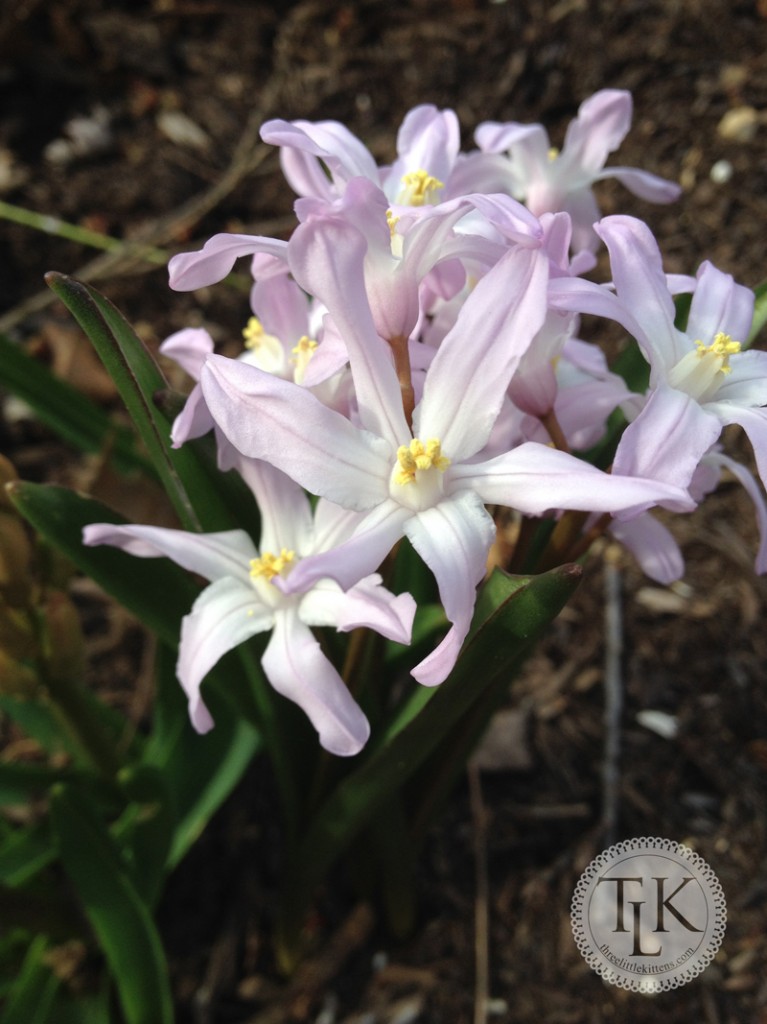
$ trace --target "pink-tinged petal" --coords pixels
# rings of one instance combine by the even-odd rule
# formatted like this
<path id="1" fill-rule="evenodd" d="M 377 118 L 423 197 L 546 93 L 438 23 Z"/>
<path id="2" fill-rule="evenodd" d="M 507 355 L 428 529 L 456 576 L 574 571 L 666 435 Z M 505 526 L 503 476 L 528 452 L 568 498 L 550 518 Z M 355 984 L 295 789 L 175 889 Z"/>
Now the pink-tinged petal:
<path id="1" fill-rule="evenodd" d="M 683 392 L 662 385 L 654 392 L 640 414 L 625 430 L 619 443 L 613 463 L 613 471 L 618 474 L 640 477 L 688 487 L 701 458 L 717 440 L 721 432 L 721 422 Z"/>
<path id="2" fill-rule="evenodd" d="M 423 396 L 414 414 L 414 436 L 440 439 L 443 453 L 454 462 L 473 455 L 485 445 L 500 412 L 511 377 L 527 347 L 543 323 L 546 312 L 546 288 L 548 277 L 548 259 L 541 250 L 513 249 L 478 284 L 462 307 L 455 325 L 444 339 L 427 373 Z"/>
<path id="3" fill-rule="evenodd" d="M 562 151 L 562 158 L 575 173 L 581 171 L 590 177 L 602 168 L 609 154 L 618 148 L 630 129 L 632 116 L 632 99 L 629 92 L 621 90 L 604 89 L 596 93 L 581 104 L 577 116 L 568 126 Z"/>
<path id="4" fill-rule="evenodd" d="M 302 555 L 310 550 L 313 535 L 312 512 L 308 497 L 300 486 L 282 472 L 266 462 L 240 456 L 236 468 L 256 498 L 261 518 L 261 534 L 258 546 L 261 552 L 279 553 L 284 547 Z"/>
<path id="5" fill-rule="evenodd" d="M 714 404 L 725 406 L 732 404 L 754 407 L 767 406 L 767 352 L 749 349 L 730 358 L 730 372 L 716 391 Z"/>
<path id="6" fill-rule="evenodd" d="M 251 307 L 261 322 L 265 332 L 278 338 L 286 348 L 291 349 L 301 337 L 309 334 L 309 307 L 307 297 L 301 288 L 285 274 L 256 282 L 251 290 Z"/>
<path id="7" fill-rule="evenodd" d="M 405 531 L 413 546 L 435 576 L 445 613 L 452 626 L 439 646 L 412 670 L 413 677 L 423 685 L 432 686 L 442 682 L 452 670 L 471 623 L 476 597 L 476 587 L 485 575 L 487 557 L 496 532 L 494 524 L 478 496 L 464 491 L 420 513 L 406 524 Z"/>
<path id="8" fill-rule="evenodd" d="M 676 201 L 682 193 L 682 187 L 677 183 L 648 172 L 633 168 L 612 166 L 606 168 L 594 177 L 595 181 L 611 178 L 618 181 L 633 194 L 644 200 L 655 203 L 664 204 Z"/>
<path id="9" fill-rule="evenodd" d="M 471 194 L 451 202 L 469 203 L 491 223 L 503 236 L 507 241 L 517 243 L 526 247 L 538 248 L 544 237 L 544 231 L 538 218 L 518 201 L 510 196 L 500 194 L 494 195 Z M 450 204 L 442 204 L 442 210 Z"/>
<path id="10" fill-rule="evenodd" d="M 684 572 L 684 560 L 680 549 L 675 539 L 669 530 L 649 513 L 643 513 L 629 522 L 612 521 L 609 530 L 610 534 L 633 555 L 643 572 L 650 578 L 663 585 L 668 585 L 681 578 Z"/>
<path id="11" fill-rule="evenodd" d="M 345 632 L 361 627 L 372 629 L 389 639 L 402 644 L 410 643 L 412 628 L 416 605 L 411 595 L 406 593 L 396 596 L 383 587 L 380 575 L 374 574 L 365 578 L 345 593 L 334 581 L 323 580 L 302 597 L 299 609 L 300 619 L 309 626 L 333 626 L 340 631 Z"/>
<path id="12" fill-rule="evenodd" d="M 212 727 L 213 722 L 202 700 L 200 686 L 206 675 L 224 655 L 252 636 L 270 629 L 273 619 L 273 610 L 262 605 L 252 587 L 237 580 L 228 577 L 214 581 L 200 594 L 188 615 L 183 618 L 176 672 L 188 698 L 190 718 L 197 732 L 206 732 Z"/>
<path id="13" fill-rule="evenodd" d="M 614 320 L 623 326 L 638 342 L 646 358 L 655 354 L 643 329 L 626 306 L 608 287 L 578 278 L 556 277 L 549 280 L 548 293 L 548 302 L 551 309 L 590 314 Z"/>
<path id="14" fill-rule="evenodd" d="M 219 282 L 230 273 L 238 257 L 262 253 L 284 258 L 287 252 L 287 242 L 267 237 L 238 234 L 221 233 L 211 237 L 200 251 L 176 254 L 169 262 L 170 286 L 176 291 L 190 291 Z"/>
<path id="15" fill-rule="evenodd" d="M 760 408 L 756 409 L 739 407 L 730 403 L 723 403 L 717 404 L 709 404 L 706 408 L 720 417 L 721 421 L 726 424 L 736 423 L 741 426 L 747 435 L 753 449 L 759 475 L 764 486 L 767 487 L 767 409 Z"/>
<path id="16" fill-rule="evenodd" d="M 683 488 L 654 481 L 605 473 L 593 466 L 565 453 L 534 442 L 526 442 L 509 452 L 486 462 L 449 467 L 453 488 L 468 487 L 480 495 L 487 504 L 497 504 L 516 509 L 526 514 L 539 516 L 550 510 L 565 509 L 614 513 L 649 503 L 676 502 L 687 511 L 696 506 Z"/>
<path id="17" fill-rule="evenodd" d="M 330 316 L 326 315 L 323 320 L 322 339 L 312 356 L 305 371 L 302 383 L 304 387 L 314 387 L 325 382 L 343 369 L 349 361 L 349 355 L 347 347 Z"/>
<path id="18" fill-rule="evenodd" d="M 515 157 L 519 155 L 529 156 L 531 169 L 547 161 L 550 147 L 549 138 L 544 128 L 537 124 L 527 125 L 515 122 L 503 123 L 487 121 L 480 124 L 475 131 L 474 137 L 479 149 L 486 153 L 497 154 L 512 151 Z"/>
<path id="19" fill-rule="evenodd" d="M 572 240 L 571 244 L 574 251 L 583 251 L 594 252 L 600 246 L 594 230 L 594 225 L 599 219 L 601 213 L 590 187 L 581 189 L 574 189 L 567 194 L 562 203 L 563 210 L 570 216 L 572 224 Z"/>
<path id="20" fill-rule="evenodd" d="M 208 409 L 201 387 L 198 383 L 190 393 L 182 410 L 174 420 L 171 430 L 171 440 L 173 448 L 178 449 L 188 440 L 203 436 L 213 429 L 214 421 Z"/>
<path id="21" fill-rule="evenodd" d="M 378 568 L 393 546 L 403 536 L 404 524 L 414 514 L 391 499 L 386 499 L 377 507 L 361 518 L 352 536 L 333 549 L 315 554 L 301 560 L 285 580 L 276 580 L 276 584 L 284 593 L 298 593 L 306 591 L 318 581 L 327 578 L 335 581 L 346 591 Z"/>
<path id="22" fill-rule="evenodd" d="M 304 120 L 289 122 L 281 120 L 270 120 L 263 125 L 260 132 L 262 140 L 269 144 L 293 149 L 322 160 L 340 182 L 346 182 L 354 177 L 363 176 L 377 182 L 379 178 L 378 168 L 373 157 L 361 141 L 339 122 L 331 121 L 311 122 Z M 311 180 L 288 180 L 300 195 L 324 195 L 324 193 L 310 191 L 316 179 L 313 174 Z M 304 174 L 310 165 L 307 160 L 303 165 Z M 291 163 L 291 170 L 298 171 L 298 165 Z"/>
<path id="23" fill-rule="evenodd" d="M 138 525 L 114 525 L 105 523 L 86 526 L 83 531 L 83 542 L 89 546 L 109 544 L 138 557 L 168 557 L 182 567 L 211 581 L 226 577 L 233 577 L 249 586 L 249 562 L 258 555 L 253 542 L 243 530 L 199 534 L 175 529 Z"/>
<path id="24" fill-rule="evenodd" d="M 460 126 L 455 112 L 449 109 L 441 110 L 430 104 L 424 104 L 411 109 L 405 116 L 397 136 L 397 152 L 399 158 L 391 168 L 390 176 L 395 179 L 393 183 L 398 188 L 401 176 L 410 171 L 423 170 L 445 184 L 448 180 L 460 148 Z"/>
<path id="25" fill-rule="evenodd" d="M 356 228 L 337 219 L 313 219 L 298 227 L 290 241 L 290 264 L 296 279 L 326 306 L 347 346 L 362 425 L 398 447 L 409 434 L 403 410 L 401 393 L 389 348 L 377 333 L 367 296 L 364 266 L 367 250 L 365 239 Z"/>
<path id="26" fill-rule="evenodd" d="M 369 724 L 338 673 L 322 652 L 307 626 L 300 622 L 294 610 L 286 609 L 276 614 L 273 633 L 262 660 L 262 667 L 270 683 L 276 691 L 302 708 L 319 735 L 321 746 L 337 756 L 352 756 L 360 751 L 371 734 Z"/>
<path id="27" fill-rule="evenodd" d="M 755 571 L 759 574 L 767 573 L 767 504 L 762 490 L 752 474 L 748 469 L 729 457 L 720 453 L 710 457 L 733 474 L 747 492 L 753 503 L 759 531 L 760 540 L 755 562 Z"/>
<path id="28" fill-rule="evenodd" d="M 748 336 L 753 318 L 754 294 L 750 289 L 736 283 L 731 275 L 720 271 L 706 260 L 699 269 L 697 284 L 692 299 L 686 332 L 693 341 L 702 340 L 708 345 L 719 331 L 729 335 L 736 341 L 744 342 Z"/>
<path id="29" fill-rule="evenodd" d="M 688 341 L 674 326 L 675 306 L 667 285 L 662 265 L 662 257 L 656 241 L 647 225 L 633 217 L 621 215 L 606 217 L 595 226 L 595 230 L 608 247 L 613 278 L 619 300 L 629 309 L 631 314 L 642 327 L 646 343 L 655 355 L 652 360 L 654 366 L 659 359 L 661 365 L 670 370 L 688 350 Z"/>
<path id="30" fill-rule="evenodd" d="M 158 349 L 161 354 L 174 360 L 193 380 L 198 381 L 202 366 L 207 358 L 214 350 L 214 342 L 207 330 L 200 328 L 186 328 L 174 333 L 164 340 Z"/>
<path id="31" fill-rule="evenodd" d="M 306 389 L 234 360 L 212 356 L 204 367 L 201 383 L 212 415 L 229 441 L 244 455 L 270 462 L 308 490 L 346 507 L 358 510 L 372 508 L 388 495 L 388 482 L 395 456 L 389 445 L 378 437 L 357 428 L 340 414 L 324 406 Z"/>

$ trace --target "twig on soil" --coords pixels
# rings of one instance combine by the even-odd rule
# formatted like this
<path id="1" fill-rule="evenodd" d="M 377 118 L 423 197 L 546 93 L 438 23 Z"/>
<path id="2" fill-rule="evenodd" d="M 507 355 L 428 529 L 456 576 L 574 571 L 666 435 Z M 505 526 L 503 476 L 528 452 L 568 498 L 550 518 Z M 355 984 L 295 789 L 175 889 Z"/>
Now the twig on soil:
<path id="1" fill-rule="evenodd" d="M 619 767 L 623 697 L 621 662 L 623 643 L 623 630 L 621 600 L 621 581 L 620 570 L 608 551 L 604 563 L 605 615 L 605 646 L 604 669 L 605 706 L 604 711 L 605 735 L 602 778 L 603 785 L 602 829 L 607 846 L 612 845 L 616 839 L 620 793 L 620 771 Z"/>
<path id="2" fill-rule="evenodd" d="M 489 988 L 489 912 L 488 905 L 489 891 L 487 869 L 487 815 L 482 794 L 480 772 L 476 764 L 470 761 L 467 769 L 471 810 L 473 823 L 476 889 L 474 921 L 475 927 L 475 963 L 474 1024 L 486 1024 L 488 1016 Z"/>

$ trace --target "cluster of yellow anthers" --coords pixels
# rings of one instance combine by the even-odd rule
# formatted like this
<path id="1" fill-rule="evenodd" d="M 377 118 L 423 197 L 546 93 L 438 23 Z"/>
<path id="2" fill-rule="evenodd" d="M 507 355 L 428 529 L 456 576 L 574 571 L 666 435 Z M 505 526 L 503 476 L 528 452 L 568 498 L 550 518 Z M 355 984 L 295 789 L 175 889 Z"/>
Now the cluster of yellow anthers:
<path id="1" fill-rule="evenodd" d="M 733 340 L 731 336 L 723 332 L 718 332 L 712 343 L 707 347 L 704 342 L 699 340 L 695 342 L 698 355 L 702 357 L 709 354 L 719 357 L 722 361 L 719 371 L 725 374 L 729 374 L 732 369 L 729 363 L 729 356 L 739 353 L 741 350 L 741 343 Z"/>
<path id="2" fill-rule="evenodd" d="M 431 200 L 432 194 L 445 187 L 441 181 L 424 170 L 417 170 L 405 174 L 401 180 L 407 191 L 407 204 L 413 206 L 422 206 Z"/>
<path id="3" fill-rule="evenodd" d="M 261 557 L 250 560 L 250 576 L 255 579 L 262 578 L 271 581 L 276 576 L 281 574 L 289 564 L 293 562 L 295 555 L 294 551 L 283 548 L 278 556 L 268 552 L 263 553 Z"/>
<path id="4" fill-rule="evenodd" d="M 242 332 L 246 348 L 253 350 L 257 349 L 264 340 L 268 337 L 259 319 L 255 316 L 251 316 Z"/>
<path id="5" fill-rule="evenodd" d="M 395 476 L 395 484 L 404 485 L 415 482 L 417 470 L 427 470 L 431 468 L 435 468 L 442 472 L 450 465 L 450 459 L 441 454 L 441 442 L 437 439 L 429 439 L 425 444 L 418 438 L 412 440 L 408 446 L 403 445 L 398 448 L 397 457 L 399 468 Z"/>

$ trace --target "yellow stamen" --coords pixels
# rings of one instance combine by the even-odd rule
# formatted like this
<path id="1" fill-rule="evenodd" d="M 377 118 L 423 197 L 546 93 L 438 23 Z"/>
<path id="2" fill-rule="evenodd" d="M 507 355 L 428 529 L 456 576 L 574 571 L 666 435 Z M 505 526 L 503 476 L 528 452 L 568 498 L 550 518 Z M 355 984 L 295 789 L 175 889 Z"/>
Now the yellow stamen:
<path id="1" fill-rule="evenodd" d="M 442 472 L 450 465 L 450 459 L 441 454 L 441 442 L 437 439 L 429 439 L 425 444 L 418 438 L 412 440 L 408 446 L 403 445 L 398 448 L 397 457 L 399 468 L 394 478 L 395 484 L 404 485 L 415 482 L 417 471 L 435 468 Z"/>
<path id="2" fill-rule="evenodd" d="M 268 552 L 263 553 L 261 557 L 250 560 L 250 576 L 255 579 L 263 578 L 270 582 L 276 575 L 281 575 L 288 565 L 293 562 L 295 555 L 294 551 L 283 548 L 278 556 Z"/>
<path id="3" fill-rule="evenodd" d="M 729 363 L 729 357 L 741 351 L 741 343 L 733 340 L 730 335 L 720 331 L 716 335 L 712 343 L 708 346 L 698 339 L 695 343 L 698 356 L 702 357 L 708 354 L 712 354 L 722 359 L 722 363 L 718 371 L 727 374 L 731 373 L 732 369 Z"/>
<path id="4" fill-rule="evenodd" d="M 432 194 L 443 188 L 444 184 L 435 177 L 430 175 L 426 171 L 421 169 L 405 174 L 402 179 L 402 183 L 408 191 L 407 203 L 413 206 L 422 206 L 431 201 Z"/>
<path id="5" fill-rule="evenodd" d="M 394 238 L 396 226 L 400 218 L 395 216 L 394 215 L 392 210 L 388 209 L 386 213 L 386 217 L 391 237 Z"/>
<path id="6" fill-rule="evenodd" d="M 257 349 L 266 335 L 263 326 L 257 317 L 253 316 L 248 319 L 247 324 L 242 333 L 245 340 L 245 347 L 249 349 Z"/>
<path id="7" fill-rule="evenodd" d="M 558 147 L 550 147 L 548 151 L 548 159 L 553 162 L 558 157 L 560 152 Z"/>

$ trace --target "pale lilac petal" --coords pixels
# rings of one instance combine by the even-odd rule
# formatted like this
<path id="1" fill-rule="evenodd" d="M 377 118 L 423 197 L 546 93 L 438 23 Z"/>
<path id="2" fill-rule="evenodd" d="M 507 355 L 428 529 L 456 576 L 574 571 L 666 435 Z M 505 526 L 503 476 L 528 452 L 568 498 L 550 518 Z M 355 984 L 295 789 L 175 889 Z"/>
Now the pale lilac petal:
<path id="1" fill-rule="evenodd" d="M 612 521 L 608 532 L 633 555 L 642 570 L 648 577 L 661 584 L 666 586 L 681 578 L 684 572 L 684 560 L 680 549 L 675 539 L 669 530 L 649 513 L 643 513 L 629 522 Z"/>
<path id="2" fill-rule="evenodd" d="M 277 586 L 286 593 L 299 593 L 307 590 L 319 580 L 326 578 L 335 580 L 345 591 L 377 570 L 393 546 L 402 536 L 405 523 L 414 513 L 391 499 L 387 499 L 360 519 L 352 537 L 333 549 L 315 554 L 303 559 L 284 580 L 277 580 Z"/>
<path id="3" fill-rule="evenodd" d="M 622 90 L 605 89 L 594 94 L 580 105 L 577 116 L 568 126 L 562 151 L 562 156 L 575 173 L 576 167 L 590 177 L 602 168 L 609 154 L 618 148 L 630 129 L 632 117 L 632 99 L 629 92 Z"/>
<path id="4" fill-rule="evenodd" d="M 199 534 L 176 529 L 139 525 L 116 525 L 104 523 L 87 525 L 83 531 L 83 542 L 89 546 L 109 544 L 138 557 L 168 557 L 182 567 L 211 581 L 226 577 L 233 577 L 249 586 L 249 562 L 258 555 L 253 542 L 245 531 L 237 530 Z"/>
<path id="5" fill-rule="evenodd" d="M 332 580 L 322 580 L 302 597 L 299 609 L 300 619 L 309 626 L 333 626 L 344 633 L 360 627 L 370 628 L 387 638 L 402 644 L 410 643 L 413 621 L 417 605 L 411 595 L 406 593 L 396 596 L 383 587 L 380 575 L 374 574 L 365 578 L 345 592 Z"/>
<path id="6" fill-rule="evenodd" d="M 263 606 L 250 584 L 226 576 L 213 582 L 199 595 L 190 612 L 183 620 L 176 672 L 188 698 L 190 718 L 197 731 L 206 732 L 212 727 L 213 722 L 202 700 L 199 687 L 206 675 L 224 655 L 252 636 L 269 629 L 273 619 L 273 611 Z"/>
<path id="7" fill-rule="evenodd" d="M 310 491 L 351 509 L 362 510 L 376 506 L 388 493 L 388 485 L 395 454 L 384 440 L 357 428 L 340 414 L 324 406 L 308 390 L 237 361 L 214 356 L 206 362 L 201 382 L 211 412 L 224 434 L 242 454 L 270 462 Z"/>
<path id="8" fill-rule="evenodd" d="M 284 274 L 256 282 L 251 291 L 251 307 L 261 322 L 265 332 L 278 338 L 286 349 L 291 349 L 301 337 L 309 335 L 309 325 L 308 321 L 309 307 L 306 295 L 293 279 Z"/>
<path id="9" fill-rule="evenodd" d="M 190 393 L 182 410 L 174 420 L 171 430 L 171 440 L 173 449 L 178 449 L 188 440 L 203 436 L 213 429 L 214 421 L 208 409 L 201 387 L 197 383 Z"/>
<path id="10" fill-rule="evenodd" d="M 600 212 L 598 204 L 589 186 L 581 189 L 574 189 L 568 192 L 562 203 L 563 211 L 570 216 L 572 224 L 572 248 L 576 251 L 595 252 L 599 244 L 593 225 L 599 220 Z"/>
<path id="11" fill-rule="evenodd" d="M 541 250 L 516 249 L 509 252 L 478 284 L 462 307 L 455 325 L 443 341 L 427 373 L 423 397 L 414 414 L 414 434 L 423 438 L 439 438 L 445 454 L 455 462 L 474 454 L 484 446 L 500 412 L 511 377 L 527 347 L 543 323 L 546 311 L 546 288 L 548 277 L 548 259 Z"/>
<path id="12" fill-rule="evenodd" d="M 414 548 L 435 575 L 445 613 L 452 626 L 439 646 L 412 670 L 413 677 L 423 685 L 432 686 L 442 682 L 452 670 L 471 623 L 476 597 L 476 587 L 485 575 L 488 554 L 496 533 L 494 524 L 477 494 L 462 492 L 418 514 L 406 524 L 405 531 Z"/>
<path id="13" fill-rule="evenodd" d="M 347 346 L 362 425 L 397 447 L 409 434 L 403 411 L 401 393 L 389 348 L 377 333 L 367 298 L 364 264 L 367 251 L 365 239 L 356 228 L 337 219 L 311 219 L 297 229 L 291 241 L 290 264 L 298 281 L 326 306 Z"/>
<path id="14" fill-rule="evenodd" d="M 174 333 L 164 340 L 159 347 L 159 352 L 175 361 L 193 380 L 198 381 L 202 366 L 207 358 L 214 350 L 214 342 L 207 330 L 200 328 L 186 328 Z"/>
<path id="15" fill-rule="evenodd" d="M 309 362 L 302 381 L 304 387 L 314 387 L 325 382 L 343 369 L 349 361 L 349 355 L 347 347 L 331 317 L 327 315 L 323 319 L 322 339 Z"/>
<path id="16" fill-rule="evenodd" d="M 702 457 L 717 440 L 721 432 L 721 422 L 685 393 L 662 385 L 653 392 L 640 414 L 625 430 L 619 443 L 613 462 L 613 471 L 619 474 L 642 477 L 687 487 Z"/>
<path id="17" fill-rule="evenodd" d="M 302 708 L 316 730 L 323 748 L 338 756 L 353 756 L 364 746 L 370 734 L 369 724 L 338 673 L 322 652 L 318 643 L 307 626 L 300 622 L 295 610 L 287 609 L 276 614 L 273 632 L 262 660 L 263 670 L 272 686 L 276 691 Z"/>
<path id="18" fill-rule="evenodd" d="M 756 409 L 745 408 L 725 402 L 717 404 L 709 404 L 706 408 L 720 417 L 721 421 L 726 424 L 738 423 L 746 433 L 753 449 L 759 475 L 764 486 L 767 487 L 767 409 L 760 408 Z"/>
<path id="19" fill-rule="evenodd" d="M 397 151 L 399 158 L 391 168 L 391 176 L 397 180 L 408 171 L 424 170 L 445 184 L 448 180 L 460 148 L 460 126 L 455 112 L 449 109 L 441 110 L 430 104 L 422 104 L 410 110 L 405 116 L 397 136 Z"/>
<path id="20" fill-rule="evenodd" d="M 497 154 L 512 151 L 515 157 L 519 156 L 531 172 L 548 159 L 550 144 L 548 134 L 542 126 L 537 124 L 528 125 L 514 122 L 504 123 L 487 121 L 480 124 L 475 131 L 474 137 L 478 147 L 485 153 Z"/>
<path id="21" fill-rule="evenodd" d="M 636 339 L 646 357 L 655 355 L 644 331 L 625 304 L 607 286 L 577 278 L 557 277 L 550 279 L 548 287 L 548 302 L 551 309 L 589 314 L 614 320 L 620 324 Z"/>
<path id="22" fill-rule="evenodd" d="M 260 132 L 262 140 L 268 144 L 291 148 L 321 159 L 341 182 L 348 182 L 352 177 L 363 176 L 375 182 L 379 181 L 379 172 L 374 159 L 362 142 L 341 123 L 333 121 L 310 122 L 305 120 L 297 120 L 290 122 L 279 120 L 270 120 L 263 125 Z M 302 190 L 299 194 L 313 194 Z"/>
<path id="23" fill-rule="evenodd" d="M 577 509 L 585 511 L 614 513 L 649 503 L 676 502 L 686 510 L 691 510 L 695 504 L 683 488 L 654 481 L 605 473 L 593 466 L 565 453 L 534 442 L 527 442 L 507 453 L 482 463 L 450 467 L 451 483 L 457 487 L 468 487 L 477 492 L 487 504 L 497 504 L 517 509 L 525 514 L 539 516 L 554 509 Z"/>
<path id="24" fill-rule="evenodd" d="M 183 253 L 173 256 L 169 262 L 170 286 L 176 291 L 190 291 L 219 282 L 230 273 L 236 260 L 240 257 L 257 253 L 265 253 L 278 257 L 286 258 L 288 242 L 266 237 L 241 234 L 221 233 L 211 237 L 200 251 Z"/>
<path id="25" fill-rule="evenodd" d="M 648 357 L 652 354 L 652 365 L 658 362 L 669 371 L 688 350 L 688 341 L 674 326 L 675 306 L 667 285 L 662 265 L 662 257 L 656 241 L 647 225 L 633 217 L 621 215 L 606 217 L 595 226 L 595 230 L 608 247 L 613 278 L 619 300 L 626 305 L 643 330 Z"/>
<path id="26" fill-rule="evenodd" d="M 615 166 L 610 166 L 594 176 L 594 181 L 608 179 L 615 179 L 631 192 L 640 198 L 650 202 L 662 204 L 674 202 L 678 199 L 682 192 L 681 186 L 675 182 L 660 177 L 649 172 L 634 168 Z"/>
<path id="27" fill-rule="evenodd" d="M 237 465 L 238 471 L 256 498 L 261 518 L 261 534 L 259 542 L 260 551 L 278 554 L 283 548 L 296 551 L 300 556 L 309 552 L 313 534 L 312 513 L 309 500 L 302 487 L 273 466 L 263 461 L 240 456 Z"/>
<path id="28" fill-rule="evenodd" d="M 715 404 L 725 406 L 736 404 L 744 406 L 767 406 L 767 352 L 750 350 L 738 353 L 729 360 L 731 371 L 717 389 L 715 396 Z"/>
<path id="29" fill-rule="evenodd" d="M 750 289 L 736 283 L 731 275 L 720 271 L 706 260 L 699 269 L 697 284 L 692 299 L 686 332 L 692 341 L 701 340 L 708 345 L 720 331 L 729 335 L 736 341 L 744 342 L 748 336 L 753 318 L 754 294 Z"/>
<path id="30" fill-rule="evenodd" d="M 750 471 L 744 466 L 727 456 L 717 452 L 713 459 L 732 473 L 745 489 L 753 503 L 759 531 L 760 540 L 755 562 L 755 571 L 759 574 L 767 573 L 767 504 L 764 493 Z"/>

